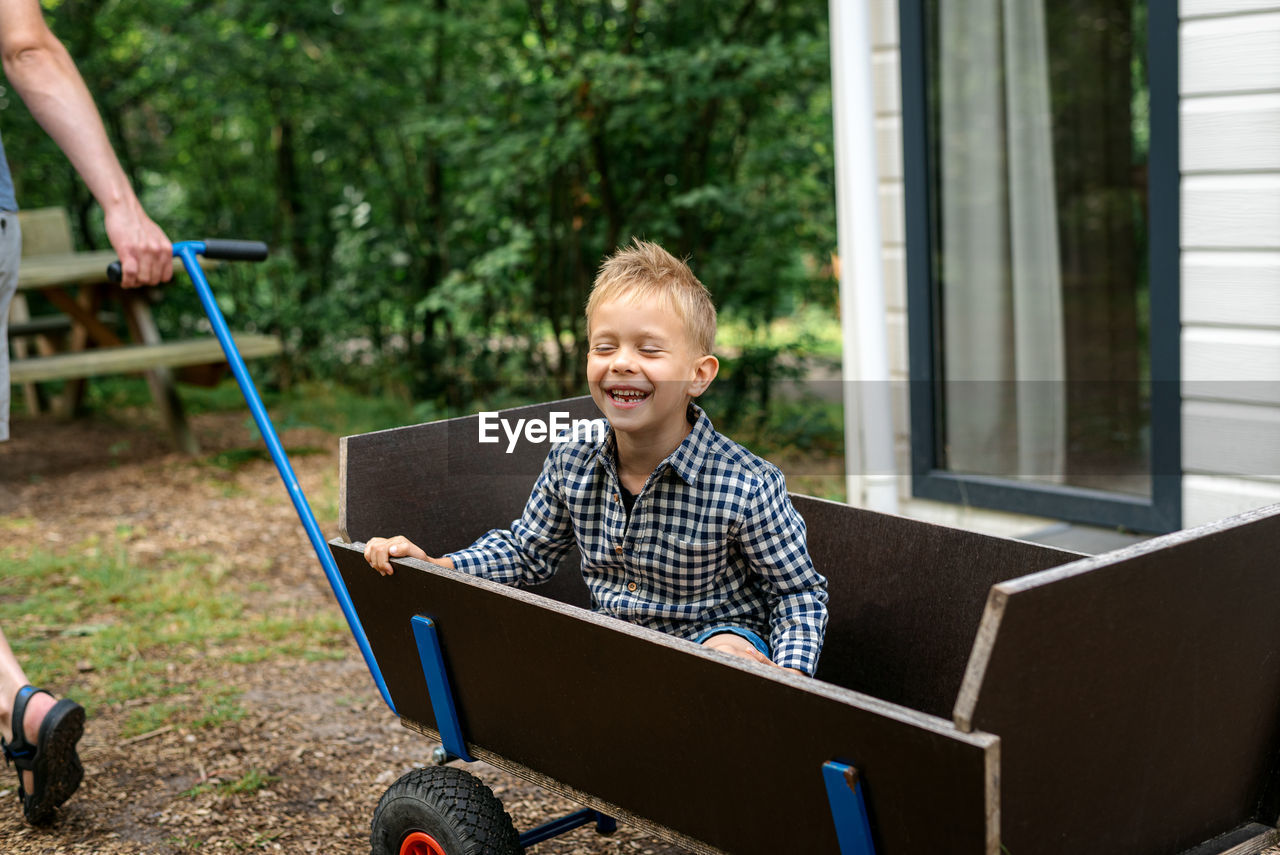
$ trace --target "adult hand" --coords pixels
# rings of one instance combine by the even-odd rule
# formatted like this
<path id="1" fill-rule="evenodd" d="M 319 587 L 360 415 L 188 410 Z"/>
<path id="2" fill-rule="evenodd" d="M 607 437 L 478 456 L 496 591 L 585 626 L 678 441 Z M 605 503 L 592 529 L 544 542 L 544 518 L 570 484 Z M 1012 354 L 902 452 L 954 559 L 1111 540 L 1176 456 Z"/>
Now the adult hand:
<path id="1" fill-rule="evenodd" d="M 127 288 L 163 283 L 172 280 L 173 266 L 172 245 L 163 231 L 146 214 L 135 200 L 105 210 L 105 224 L 108 237 L 120 260 L 122 276 L 121 285 Z"/>

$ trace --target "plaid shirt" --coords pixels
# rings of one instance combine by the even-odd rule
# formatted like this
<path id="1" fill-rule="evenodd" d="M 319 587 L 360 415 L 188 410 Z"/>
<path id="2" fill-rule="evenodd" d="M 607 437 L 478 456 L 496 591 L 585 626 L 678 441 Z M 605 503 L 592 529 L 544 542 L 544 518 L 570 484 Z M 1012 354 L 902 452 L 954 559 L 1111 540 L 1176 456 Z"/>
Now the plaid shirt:
<path id="1" fill-rule="evenodd" d="M 692 641 L 703 630 L 727 624 L 746 628 L 769 640 L 774 662 L 812 674 L 816 667 L 828 618 L 826 580 L 814 568 L 806 547 L 806 524 L 790 502 L 781 471 L 715 431 L 705 412 L 691 404 L 689 414 L 694 427 L 681 444 L 651 473 L 628 516 L 620 499 L 615 440 L 611 428 L 603 439 L 553 443 L 521 518 L 507 530 L 492 530 L 466 549 L 450 554 L 457 570 L 518 586 L 548 580 L 575 542 L 581 553 L 582 571 L 597 611 Z"/>

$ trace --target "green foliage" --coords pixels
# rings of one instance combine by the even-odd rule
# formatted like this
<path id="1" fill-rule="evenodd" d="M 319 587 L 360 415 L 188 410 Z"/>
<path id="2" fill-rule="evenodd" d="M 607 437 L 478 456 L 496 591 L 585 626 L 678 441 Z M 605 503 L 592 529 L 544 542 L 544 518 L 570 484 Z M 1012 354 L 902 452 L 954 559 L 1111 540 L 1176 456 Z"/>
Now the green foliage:
<path id="1" fill-rule="evenodd" d="M 652 238 L 689 259 L 728 319 L 761 327 L 805 302 L 833 309 L 835 289 L 825 262 L 835 248 L 826 5 L 787 0 L 695 4 L 664 0 L 570 4 L 556 0 L 401 3 L 378 0 L 310 4 L 268 0 L 149 0 L 107 4 L 67 0 L 47 6 L 50 23 L 76 58 L 127 169 L 153 215 L 173 237 L 227 236 L 265 239 L 273 245 L 273 259 L 262 265 L 224 265 L 213 278 L 233 326 L 279 333 L 290 355 L 275 380 L 287 385 L 301 378 L 334 379 L 415 400 L 433 412 L 452 412 L 500 393 L 521 401 L 581 390 L 582 306 L 600 258 L 637 235 Z M 85 247 L 105 247 L 99 214 L 61 155 L 12 97 L 0 100 L 0 121 L 24 206 L 66 205 Z M 159 321 L 171 335 L 200 327 L 203 315 L 188 288 L 168 288 Z"/>

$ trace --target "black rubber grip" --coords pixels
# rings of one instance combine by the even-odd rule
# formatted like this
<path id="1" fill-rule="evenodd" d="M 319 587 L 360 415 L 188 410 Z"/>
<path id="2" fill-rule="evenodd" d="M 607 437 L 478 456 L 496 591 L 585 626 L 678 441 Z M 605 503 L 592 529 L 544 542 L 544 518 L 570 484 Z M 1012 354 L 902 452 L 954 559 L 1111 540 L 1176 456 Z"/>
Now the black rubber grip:
<path id="1" fill-rule="evenodd" d="M 207 239 L 203 241 L 205 245 L 204 258 L 237 261 L 263 261 L 268 257 L 269 249 L 266 243 L 258 241 L 223 239 Z M 119 283 L 122 279 L 122 269 L 119 261 L 110 263 L 107 269 L 108 282 Z"/>
<path id="2" fill-rule="evenodd" d="M 204 257 L 211 259 L 242 261 L 263 261 L 268 257 L 269 249 L 266 243 L 258 241 L 220 239 L 206 239 Z"/>

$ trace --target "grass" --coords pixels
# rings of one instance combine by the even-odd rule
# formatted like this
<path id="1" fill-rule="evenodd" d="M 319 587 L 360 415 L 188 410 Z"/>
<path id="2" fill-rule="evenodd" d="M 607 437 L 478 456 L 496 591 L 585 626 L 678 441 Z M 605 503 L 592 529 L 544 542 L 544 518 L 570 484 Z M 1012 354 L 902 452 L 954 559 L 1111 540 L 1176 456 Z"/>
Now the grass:
<path id="1" fill-rule="evenodd" d="M 0 567 L 4 568 L 5 585 L 0 597 L 0 622 L 28 675 L 36 684 L 60 684 L 72 662 L 84 673 L 75 686 L 77 698 L 89 708 L 145 701 L 127 714 L 121 734 L 125 739 L 171 723 L 193 728 L 213 727 L 245 716 L 238 690 L 207 681 L 175 682 L 172 666 L 196 665 L 213 656 L 246 664 L 278 657 L 341 658 L 347 631 L 340 615 L 326 609 L 313 612 L 275 609 L 267 613 L 244 607 L 253 593 L 235 587 L 224 566 L 197 552 L 170 552 L 143 563 L 128 556 L 120 533 L 101 541 L 91 538 L 64 551 L 11 547 L 0 549 Z M 35 522 L 27 519 L 0 519 L 0 533 L 29 530 Z"/>
<path id="2" fill-rule="evenodd" d="M 206 793 L 212 792 L 224 797 L 240 795 L 252 795 L 280 779 L 276 776 L 265 774 L 253 767 L 236 781 L 199 784 L 181 794 L 185 797 L 193 798 Z"/>
<path id="3" fill-rule="evenodd" d="M 364 433 L 414 422 L 414 405 L 406 396 L 390 395 L 374 396 L 333 382 L 311 381 L 298 384 L 283 392 L 263 385 L 257 387 L 278 432 L 303 427 L 314 427 L 336 435 Z M 149 389 L 143 378 L 132 376 L 108 376 L 87 379 L 83 405 L 88 412 L 110 417 L 133 411 L 153 412 L 154 406 Z M 212 387 L 182 384 L 179 388 L 184 408 L 190 415 L 212 412 L 243 412 L 246 426 L 257 431 L 238 385 L 229 377 Z M 25 414 L 23 396 L 14 396 L 11 409 L 15 415 Z M 107 449 L 113 457 L 129 451 L 126 441 Z M 57 393 L 60 383 L 46 384 L 50 393 Z"/>
<path id="4" fill-rule="evenodd" d="M 278 432 L 304 427 L 318 428 L 334 435 L 346 435 L 369 432 L 403 425 L 413 421 L 413 403 L 405 397 L 394 395 L 373 396 L 333 382 L 314 381 L 295 385 L 285 392 L 260 388 L 260 393 Z M 244 399 L 237 385 L 231 379 L 209 388 L 183 386 L 182 391 L 184 404 L 191 413 L 245 411 L 246 424 L 252 424 Z"/>
<path id="5" fill-rule="evenodd" d="M 126 737 L 149 733 L 169 724 L 181 713 L 183 707 L 179 704 L 169 703 L 152 703 L 134 710 L 128 715 L 124 724 L 121 729 L 122 735 Z"/>

